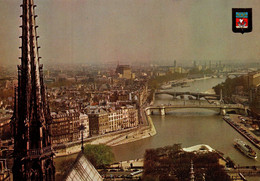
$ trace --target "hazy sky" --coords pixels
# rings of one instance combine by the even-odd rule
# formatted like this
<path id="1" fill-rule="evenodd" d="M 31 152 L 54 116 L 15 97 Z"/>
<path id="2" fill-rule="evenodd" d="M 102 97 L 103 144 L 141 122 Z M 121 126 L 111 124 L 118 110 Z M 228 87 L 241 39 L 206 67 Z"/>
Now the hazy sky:
<path id="1" fill-rule="evenodd" d="M 168 62 L 172 63 L 176 59 L 178 64 L 185 64 L 190 63 L 194 60 L 225 60 L 230 62 L 245 61 L 255 61 L 260 60 L 260 0 L 142 0 L 35 0 L 36 8 L 38 30 L 40 50 L 40 55 L 43 63 L 64 62 L 96 63 L 117 61 L 124 62 Z M 21 23 L 20 15 L 21 11 L 20 5 L 23 0 L 0 0 L 0 63 L 5 64 L 10 63 L 15 64 L 19 64 L 20 49 L 19 51 L 21 31 L 19 27 Z M 232 8 L 253 8 L 253 33 L 241 34 L 232 32 L 231 14 Z"/>

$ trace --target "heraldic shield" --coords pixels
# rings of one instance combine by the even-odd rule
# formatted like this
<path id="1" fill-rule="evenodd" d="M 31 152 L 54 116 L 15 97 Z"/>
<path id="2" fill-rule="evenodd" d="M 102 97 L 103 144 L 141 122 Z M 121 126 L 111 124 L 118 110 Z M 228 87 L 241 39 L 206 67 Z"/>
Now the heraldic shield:
<path id="1" fill-rule="evenodd" d="M 232 8 L 232 29 L 234 33 L 247 33 L 252 31 L 252 8 Z"/>

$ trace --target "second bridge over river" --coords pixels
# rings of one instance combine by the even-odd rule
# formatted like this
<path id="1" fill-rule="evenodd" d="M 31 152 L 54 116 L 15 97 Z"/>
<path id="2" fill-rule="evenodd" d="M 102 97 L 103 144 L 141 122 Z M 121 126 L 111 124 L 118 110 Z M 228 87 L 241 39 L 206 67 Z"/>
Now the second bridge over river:
<path id="1" fill-rule="evenodd" d="M 183 101 L 183 104 L 178 104 L 174 105 L 168 104 L 170 105 L 165 105 L 151 106 L 146 108 L 146 114 L 149 115 L 153 114 L 155 112 L 159 112 L 160 115 L 164 115 L 177 109 L 193 108 L 206 109 L 212 110 L 217 112 L 222 115 L 226 115 L 227 113 L 234 112 L 237 114 L 247 114 L 247 107 L 244 106 L 240 104 L 212 104 L 204 103 L 197 101 L 198 102 L 197 104 L 191 103 L 188 101 Z"/>
<path id="2" fill-rule="evenodd" d="M 155 92 L 155 95 L 165 94 L 173 96 L 175 99 L 178 96 L 183 96 L 187 95 L 188 96 L 192 96 L 196 98 L 197 99 L 203 98 L 208 99 L 213 99 L 217 100 L 221 99 L 221 96 L 216 94 L 201 93 L 189 92 L 180 92 L 164 91 L 158 91 L 160 92 Z"/>

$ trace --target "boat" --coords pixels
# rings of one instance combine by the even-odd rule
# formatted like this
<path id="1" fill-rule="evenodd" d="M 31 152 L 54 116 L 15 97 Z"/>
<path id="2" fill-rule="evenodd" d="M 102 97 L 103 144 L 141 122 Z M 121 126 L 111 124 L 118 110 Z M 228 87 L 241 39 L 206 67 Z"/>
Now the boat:
<path id="1" fill-rule="evenodd" d="M 234 144 L 235 148 L 236 148 L 250 158 L 256 159 L 257 157 L 256 153 L 251 147 L 241 140 L 239 139 L 235 139 L 234 142 L 235 142 Z"/>
<path id="2" fill-rule="evenodd" d="M 184 81 L 180 82 L 172 82 L 172 87 L 176 87 L 181 86 L 186 84 L 186 82 L 182 82 Z"/>
<path id="3" fill-rule="evenodd" d="M 190 85 L 187 85 L 185 84 L 181 86 L 181 88 L 190 87 Z"/>
<path id="4" fill-rule="evenodd" d="M 162 84 L 161 89 L 171 89 L 172 87 L 173 86 L 169 83 L 163 85 Z"/>

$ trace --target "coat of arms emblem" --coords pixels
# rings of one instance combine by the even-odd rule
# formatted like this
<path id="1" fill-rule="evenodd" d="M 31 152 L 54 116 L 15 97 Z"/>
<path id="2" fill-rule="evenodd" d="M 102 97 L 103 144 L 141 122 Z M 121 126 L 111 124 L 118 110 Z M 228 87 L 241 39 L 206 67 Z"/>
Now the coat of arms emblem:
<path id="1" fill-rule="evenodd" d="M 241 33 L 250 32 L 252 31 L 252 9 L 250 8 L 233 8 L 232 11 L 232 20 L 233 20 L 232 24 L 233 24 L 232 28 L 233 32 L 237 33 Z"/>

